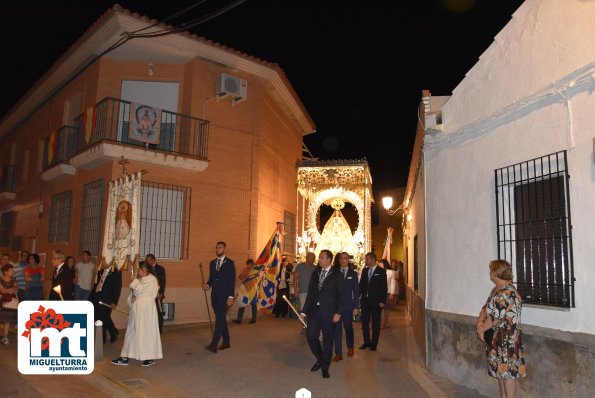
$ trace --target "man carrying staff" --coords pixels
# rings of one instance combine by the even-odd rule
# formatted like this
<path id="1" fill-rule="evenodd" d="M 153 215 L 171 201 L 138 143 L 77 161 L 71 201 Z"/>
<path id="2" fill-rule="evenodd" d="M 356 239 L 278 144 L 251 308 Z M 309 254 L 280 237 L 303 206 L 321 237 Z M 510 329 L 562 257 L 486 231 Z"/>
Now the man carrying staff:
<path id="1" fill-rule="evenodd" d="M 333 255 L 330 251 L 325 249 L 319 253 L 319 270 L 313 273 L 309 286 L 308 294 L 301 315 L 304 320 L 308 315 L 307 339 L 312 352 L 317 359 L 311 369 L 312 373 L 322 368 L 322 378 L 330 378 L 329 369 L 331 360 L 335 325 L 341 318 L 341 311 L 345 294 L 343 288 L 344 278 L 341 272 L 331 267 Z M 323 342 L 321 347 L 319 337 L 322 330 Z"/>
<path id="2" fill-rule="evenodd" d="M 211 289 L 211 304 L 216 316 L 215 328 L 211 343 L 204 348 L 216 354 L 218 350 L 230 349 L 230 337 L 226 318 L 227 308 L 233 304 L 235 293 L 235 285 L 236 271 L 234 261 L 225 256 L 226 244 L 220 241 L 216 245 L 216 254 L 217 258 L 211 261 L 209 269 L 210 271 L 208 282 L 202 287 L 205 290 Z M 218 346 L 220 339 L 222 339 L 222 344 Z"/>

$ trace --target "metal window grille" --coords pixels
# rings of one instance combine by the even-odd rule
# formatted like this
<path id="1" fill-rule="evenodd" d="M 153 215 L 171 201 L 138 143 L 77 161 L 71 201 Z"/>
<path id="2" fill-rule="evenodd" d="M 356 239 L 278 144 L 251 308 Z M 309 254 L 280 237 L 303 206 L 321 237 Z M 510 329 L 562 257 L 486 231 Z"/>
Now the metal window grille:
<path id="1" fill-rule="evenodd" d="M 63 242 L 69 240 L 69 230 L 72 206 L 72 191 L 67 191 L 53 196 L 52 195 L 49 220 L 48 239 L 49 243 Z"/>
<path id="2" fill-rule="evenodd" d="M 563 307 L 574 307 L 574 287 L 570 209 L 566 150 L 495 170 L 497 219 L 498 256 L 510 262 L 515 270 L 517 288 L 526 303 Z"/>
<path id="3" fill-rule="evenodd" d="M 7 247 L 11 245 L 11 233 L 13 221 L 16 213 L 12 211 L 8 211 L 10 212 L 5 212 L 0 215 L 0 247 Z"/>
<path id="4" fill-rule="evenodd" d="M 188 251 L 190 216 L 191 188 L 150 182 L 143 182 L 141 212 L 140 250 L 143 256 L 152 253 L 158 258 L 180 259 L 188 257 Z"/>
<path id="5" fill-rule="evenodd" d="M 86 250 L 90 251 L 93 255 L 97 255 L 99 252 L 101 233 L 101 227 L 103 203 L 103 199 L 105 183 L 103 178 L 85 185 L 83 191 L 83 200 L 82 205 L 80 229 L 79 252 Z"/>
<path id="6" fill-rule="evenodd" d="M 296 255 L 296 240 L 295 242 L 296 234 L 296 215 L 293 214 L 287 211 L 284 211 L 284 228 L 286 233 L 284 237 L 284 246 L 283 250 L 285 254 L 286 253 Z"/>

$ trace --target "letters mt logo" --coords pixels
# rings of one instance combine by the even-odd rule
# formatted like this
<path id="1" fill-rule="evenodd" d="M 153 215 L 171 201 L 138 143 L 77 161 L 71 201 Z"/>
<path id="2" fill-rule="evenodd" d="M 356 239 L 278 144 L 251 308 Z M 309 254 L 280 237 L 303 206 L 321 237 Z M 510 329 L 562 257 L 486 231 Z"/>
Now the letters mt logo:
<path id="1" fill-rule="evenodd" d="M 88 374 L 92 372 L 94 365 L 94 332 L 93 305 L 87 301 L 25 301 L 19 304 L 19 372 L 26 374 Z"/>

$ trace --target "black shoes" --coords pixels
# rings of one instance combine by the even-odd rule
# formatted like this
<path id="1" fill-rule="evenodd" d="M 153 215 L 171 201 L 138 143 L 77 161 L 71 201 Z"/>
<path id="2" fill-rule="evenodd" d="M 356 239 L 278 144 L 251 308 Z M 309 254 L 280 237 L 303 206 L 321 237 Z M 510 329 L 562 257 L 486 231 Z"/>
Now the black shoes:
<path id="1" fill-rule="evenodd" d="M 376 351 L 377 349 L 377 347 L 375 346 L 370 346 L 370 351 Z"/>
<path id="2" fill-rule="evenodd" d="M 143 361 L 141 366 L 146 367 L 148 367 L 154 365 L 155 361 L 153 360 L 145 360 Z"/>
<path id="3" fill-rule="evenodd" d="M 256 323 L 256 320 L 252 320 L 248 323 L 252 324 Z"/>
<path id="4" fill-rule="evenodd" d="M 317 362 L 312 366 L 311 371 L 311 372 L 315 372 L 319 370 L 321 367 L 320 363 L 318 362 Z"/>
<path id="5" fill-rule="evenodd" d="M 367 343 L 365 343 L 363 344 L 358 348 L 362 350 L 367 348 L 370 347 L 371 347 L 371 345 Z"/>
<path id="6" fill-rule="evenodd" d="M 235 319 L 237 320 L 233 320 L 234 323 L 240 324 L 243 322 L 240 320 Z"/>
<path id="7" fill-rule="evenodd" d="M 112 364 L 120 366 L 127 366 L 128 364 L 128 359 L 126 358 L 120 357 L 116 359 L 111 361 L 112 363 Z"/>
<path id="8" fill-rule="evenodd" d="M 330 378 L 330 374 L 328 370 L 324 370 L 323 368 L 322 373 L 322 377 L 325 378 Z"/>

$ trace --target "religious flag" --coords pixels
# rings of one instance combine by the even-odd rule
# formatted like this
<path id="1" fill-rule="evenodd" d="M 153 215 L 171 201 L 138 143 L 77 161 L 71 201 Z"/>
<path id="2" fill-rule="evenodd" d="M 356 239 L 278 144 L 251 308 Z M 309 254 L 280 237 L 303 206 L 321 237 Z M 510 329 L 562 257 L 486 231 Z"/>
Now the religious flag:
<path id="1" fill-rule="evenodd" d="M 392 235 L 394 230 L 392 227 L 388 227 L 390 228 L 387 228 L 387 236 L 384 243 L 384 251 L 382 257 L 382 258 L 387 260 L 390 265 L 391 261 L 390 252 L 390 247 L 392 243 Z"/>
<path id="2" fill-rule="evenodd" d="M 283 233 L 283 223 L 277 223 L 277 227 L 275 231 L 255 263 L 254 267 L 250 271 L 248 276 L 242 283 L 239 288 L 239 305 L 243 307 L 256 302 L 258 308 L 269 308 L 273 306 L 275 302 L 275 296 L 277 283 L 279 279 L 279 265 L 281 261 L 281 250 L 280 237 Z"/>
<path id="3" fill-rule="evenodd" d="M 58 130 L 53 130 L 50 134 L 48 138 L 47 157 L 48 165 L 51 164 L 57 152 L 58 144 L 58 140 L 59 134 Z"/>
<path id="4" fill-rule="evenodd" d="M 150 144 L 160 144 L 161 109 L 147 105 L 131 103 L 131 112 L 132 122 L 130 125 L 129 138 L 138 141 Z"/>
<path id="5" fill-rule="evenodd" d="M 142 171 L 134 174 L 128 174 L 109 183 L 110 188 L 108 197 L 107 214 L 105 221 L 104 237 L 101 255 L 101 259 L 98 263 L 98 268 L 102 268 L 105 263 L 110 264 L 113 268 L 128 270 L 128 264 L 138 268 L 140 249 L 140 237 L 141 189 L 142 185 L 141 181 Z"/>
<path id="6" fill-rule="evenodd" d="M 96 121 L 96 105 L 94 105 L 87 109 L 84 114 L 83 123 L 83 132 L 86 145 L 89 144 L 92 136 Z"/>

